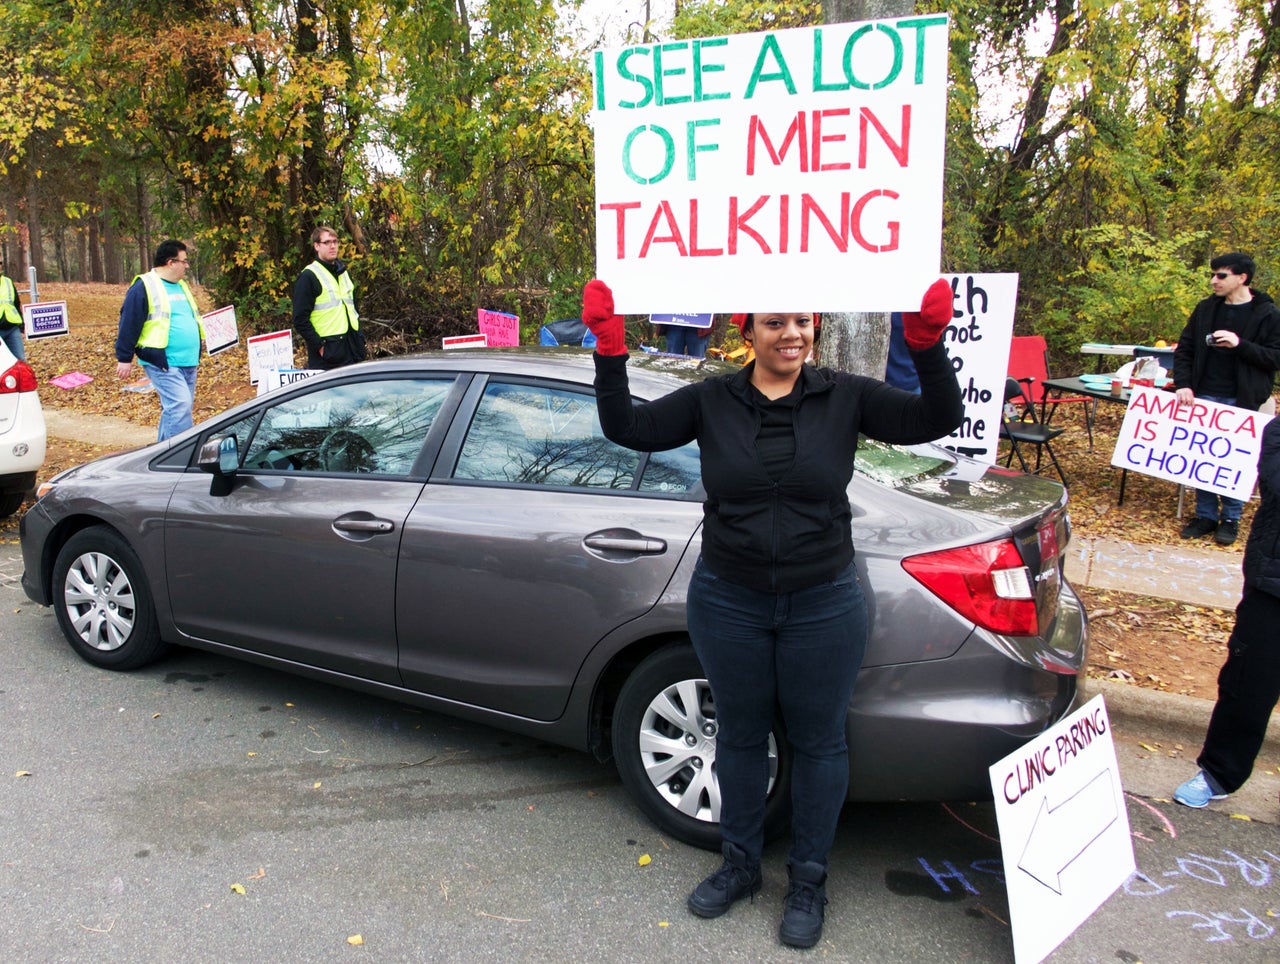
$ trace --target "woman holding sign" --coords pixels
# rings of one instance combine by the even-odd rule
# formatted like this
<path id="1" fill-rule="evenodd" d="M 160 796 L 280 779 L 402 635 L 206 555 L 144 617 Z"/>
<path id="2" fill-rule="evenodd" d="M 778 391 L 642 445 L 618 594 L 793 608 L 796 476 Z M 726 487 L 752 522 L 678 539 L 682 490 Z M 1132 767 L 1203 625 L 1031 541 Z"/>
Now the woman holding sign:
<path id="1" fill-rule="evenodd" d="M 893 388 L 878 380 L 807 365 L 818 321 L 816 313 L 758 313 L 733 316 L 756 359 L 739 372 L 694 383 L 646 404 L 634 405 L 628 387 L 623 319 L 615 314 L 611 289 L 596 279 L 584 291 L 583 318 L 597 338 L 595 387 L 602 430 L 613 442 L 644 452 L 673 449 L 697 439 L 705 490 L 702 552 L 689 587 L 687 613 L 689 634 L 713 692 L 718 726 L 716 764 L 721 796 L 722 866 L 693 889 L 687 905 L 696 916 L 717 917 L 760 888 L 767 778 L 767 744 L 776 707 L 780 707 L 793 757 L 790 880 L 780 932 L 783 943 L 804 948 L 818 943 L 823 923 L 827 859 L 848 785 L 846 712 L 868 638 L 866 605 L 855 567 L 848 490 L 859 433 L 891 443 L 918 443 L 944 437 L 960 424 L 963 412 L 960 390 L 940 337 L 952 318 L 952 290 L 941 279 L 926 292 L 920 310 L 904 315 L 905 336 L 920 376 L 920 396 Z"/>

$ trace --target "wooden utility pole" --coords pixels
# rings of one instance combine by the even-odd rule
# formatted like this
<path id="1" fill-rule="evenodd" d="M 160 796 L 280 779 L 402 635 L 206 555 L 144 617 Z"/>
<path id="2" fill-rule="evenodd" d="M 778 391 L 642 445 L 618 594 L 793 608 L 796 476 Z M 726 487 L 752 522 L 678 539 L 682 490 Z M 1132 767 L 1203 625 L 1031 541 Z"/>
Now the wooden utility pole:
<path id="1" fill-rule="evenodd" d="M 890 323 L 889 314 L 881 312 L 834 312 L 823 315 L 818 356 L 822 366 L 883 379 L 888 353 Z M 909 15 L 914 12 L 913 3 L 908 0 L 823 0 L 823 18 L 826 24 L 888 18 Z M 892 283 L 890 278 L 877 283 Z"/>

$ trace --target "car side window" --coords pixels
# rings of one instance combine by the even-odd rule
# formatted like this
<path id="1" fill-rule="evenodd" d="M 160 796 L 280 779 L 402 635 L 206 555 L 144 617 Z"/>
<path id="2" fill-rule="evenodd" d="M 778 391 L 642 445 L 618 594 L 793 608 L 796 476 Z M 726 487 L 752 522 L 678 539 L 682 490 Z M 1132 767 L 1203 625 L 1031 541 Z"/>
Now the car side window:
<path id="1" fill-rule="evenodd" d="M 454 472 L 455 479 L 608 489 L 632 489 L 642 455 L 608 441 L 601 432 L 593 394 L 558 388 L 490 382 L 471 423 Z"/>
<path id="2" fill-rule="evenodd" d="M 691 442 L 677 449 L 651 453 L 640 480 L 639 490 L 678 497 L 700 490 L 700 453 L 696 442 Z"/>
<path id="3" fill-rule="evenodd" d="M 227 427 L 227 433 L 236 434 L 242 455 L 241 468 L 248 470 L 276 470 L 327 473 L 364 473 L 404 475 L 410 472 L 427 434 L 452 385 L 452 379 L 401 379 L 355 381 L 296 395 L 251 416 Z"/>

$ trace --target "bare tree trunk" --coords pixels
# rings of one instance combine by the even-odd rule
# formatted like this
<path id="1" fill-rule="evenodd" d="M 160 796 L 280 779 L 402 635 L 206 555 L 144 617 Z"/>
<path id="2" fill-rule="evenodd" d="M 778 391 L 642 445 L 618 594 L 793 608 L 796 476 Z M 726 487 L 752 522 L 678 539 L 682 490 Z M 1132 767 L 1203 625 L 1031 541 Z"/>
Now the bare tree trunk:
<path id="1" fill-rule="evenodd" d="M 74 280 L 82 282 L 90 280 L 88 245 L 88 229 L 82 224 L 75 229 L 76 255 L 77 268 Z"/>
<path id="2" fill-rule="evenodd" d="M 822 320 L 819 359 L 823 365 L 840 370 L 877 378 L 884 378 L 888 355 L 890 328 L 889 314 L 880 312 L 833 312 L 825 315 Z M 834 23 L 878 19 L 912 14 L 913 6 L 912 0 L 823 0 L 824 23 Z"/>
<path id="3" fill-rule="evenodd" d="M 14 279 L 25 279 L 27 275 L 26 249 L 24 244 L 23 217 L 18 197 L 13 187 L 13 183 L 9 180 L 9 189 L 6 193 L 6 222 L 11 231 L 7 237 L 5 256 L 5 266 L 10 277 Z"/>
<path id="4" fill-rule="evenodd" d="M 101 234 L 100 229 L 101 221 L 99 213 L 95 212 L 89 216 L 88 235 L 89 273 L 88 280 L 99 284 L 105 280 L 105 274 L 101 254 Z"/>
<path id="5" fill-rule="evenodd" d="M 146 264 L 152 250 L 147 203 L 147 193 L 145 181 L 141 173 L 137 172 L 135 176 L 135 200 L 138 229 L 137 239 L 140 263 Z"/>
<path id="6" fill-rule="evenodd" d="M 121 262 L 113 221 L 112 213 L 109 207 L 103 210 L 102 220 L 104 261 L 104 274 L 106 282 L 112 284 L 119 284 L 123 282 Z"/>
<path id="7" fill-rule="evenodd" d="M 38 278 L 43 279 L 46 273 L 44 259 L 43 239 L 41 225 L 41 194 L 39 180 L 32 167 L 28 172 L 27 189 L 27 217 L 30 264 L 36 268 Z"/>

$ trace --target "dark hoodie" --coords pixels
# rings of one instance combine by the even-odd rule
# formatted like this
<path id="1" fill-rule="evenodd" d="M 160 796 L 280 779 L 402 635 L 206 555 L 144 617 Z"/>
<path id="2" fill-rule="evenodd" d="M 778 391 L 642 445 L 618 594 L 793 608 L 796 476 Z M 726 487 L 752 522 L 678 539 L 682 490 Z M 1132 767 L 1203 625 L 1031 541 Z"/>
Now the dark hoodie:
<path id="1" fill-rule="evenodd" d="M 1202 300 L 1193 311 L 1178 341 L 1174 355 L 1173 379 L 1175 388 L 1189 388 L 1199 395 L 1211 351 L 1230 351 L 1236 362 L 1236 407 L 1256 411 L 1272 393 L 1275 373 L 1280 367 L 1280 310 L 1269 295 L 1250 288 L 1253 295 L 1247 319 L 1239 332 L 1241 344 L 1235 349 L 1216 348 L 1206 345 L 1206 335 L 1225 326 L 1220 322 L 1225 299 L 1215 295 Z"/>

